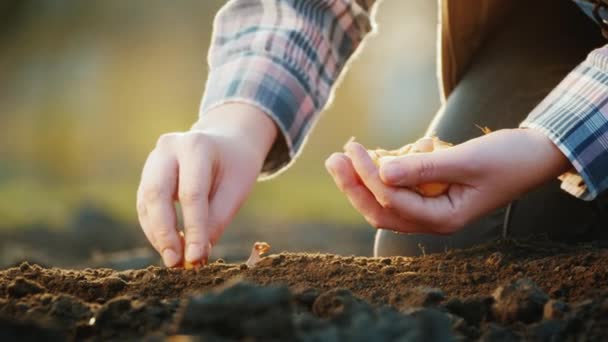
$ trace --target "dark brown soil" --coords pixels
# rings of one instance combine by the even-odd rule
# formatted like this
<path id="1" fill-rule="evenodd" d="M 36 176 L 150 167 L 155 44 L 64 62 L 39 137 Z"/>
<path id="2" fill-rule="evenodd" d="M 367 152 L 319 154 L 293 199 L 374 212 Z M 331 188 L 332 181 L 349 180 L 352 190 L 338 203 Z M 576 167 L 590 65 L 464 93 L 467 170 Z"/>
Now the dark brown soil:
<path id="1" fill-rule="evenodd" d="M 500 241 L 486 246 L 415 258 L 372 258 L 283 253 L 266 257 L 253 269 L 241 264 L 225 264 L 220 260 L 197 270 L 166 269 L 157 267 L 119 272 L 108 269 L 67 270 L 41 267 L 24 263 L 17 267 L 0 271 L 0 340 L 56 338 L 81 339 L 115 339 L 180 335 L 194 335 L 213 340 L 231 339 L 276 340 L 290 339 L 309 340 L 501 340 L 605 340 L 608 336 L 608 250 L 595 246 L 567 247 L 547 242 Z"/>

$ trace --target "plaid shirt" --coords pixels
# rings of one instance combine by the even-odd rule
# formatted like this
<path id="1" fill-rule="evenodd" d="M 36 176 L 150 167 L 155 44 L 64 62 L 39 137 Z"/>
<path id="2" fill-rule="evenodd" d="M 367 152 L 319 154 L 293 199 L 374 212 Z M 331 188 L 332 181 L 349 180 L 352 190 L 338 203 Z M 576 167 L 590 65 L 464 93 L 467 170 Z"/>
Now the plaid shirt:
<path id="1" fill-rule="evenodd" d="M 231 102 L 241 102 L 256 106 L 272 118 L 281 132 L 268 157 L 262 171 L 262 176 L 267 176 L 284 168 L 296 158 L 319 114 L 331 100 L 333 90 L 352 56 L 374 29 L 373 14 L 374 0 L 231 0 L 221 9 L 215 19 L 212 45 L 209 54 L 210 71 L 201 107 L 202 115 L 215 107 Z M 520 126 L 539 130 L 548 136 L 569 159 L 586 184 L 578 191 L 569 191 L 582 199 L 591 200 L 608 187 L 608 46 L 591 52 L 588 58 L 574 70 L 530 114 Z"/>

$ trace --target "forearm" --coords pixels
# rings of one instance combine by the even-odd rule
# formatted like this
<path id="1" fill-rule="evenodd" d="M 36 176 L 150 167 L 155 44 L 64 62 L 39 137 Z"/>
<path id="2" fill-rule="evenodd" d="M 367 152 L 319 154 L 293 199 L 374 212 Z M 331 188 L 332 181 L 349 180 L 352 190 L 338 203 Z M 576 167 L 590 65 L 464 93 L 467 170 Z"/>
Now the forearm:
<path id="1" fill-rule="evenodd" d="M 531 113 L 521 126 L 539 131 L 546 135 L 569 160 L 572 168 L 576 170 L 585 182 L 579 186 L 564 189 L 582 199 L 591 200 L 608 187 L 608 50 L 608 46 L 592 51 L 587 59 L 566 77 Z"/>
<path id="2" fill-rule="evenodd" d="M 264 169 L 267 174 L 277 171 L 286 165 L 296 156 L 316 118 L 328 102 L 332 90 L 345 66 L 364 38 L 372 29 L 371 10 L 376 0 L 285 0 L 272 1 L 251 0 L 230 1 L 218 14 L 214 24 L 214 32 L 209 57 L 210 72 L 200 112 L 204 116 L 218 106 L 233 102 L 246 103 L 257 108 L 272 119 L 279 131 Z"/>

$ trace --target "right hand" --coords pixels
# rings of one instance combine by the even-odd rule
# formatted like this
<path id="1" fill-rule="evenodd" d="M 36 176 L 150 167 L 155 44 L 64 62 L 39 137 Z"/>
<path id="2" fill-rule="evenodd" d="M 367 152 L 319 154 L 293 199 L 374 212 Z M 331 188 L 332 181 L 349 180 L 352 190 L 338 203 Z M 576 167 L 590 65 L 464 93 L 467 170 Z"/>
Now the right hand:
<path id="1" fill-rule="evenodd" d="M 148 157 L 143 170 L 137 196 L 137 208 L 139 221 L 148 240 L 160 254 L 167 267 L 179 266 L 185 260 L 193 264 L 206 263 L 211 250 L 250 192 L 258 176 L 266 156 L 276 137 L 277 129 L 273 121 L 264 113 L 252 106 L 237 103 L 223 105 L 209 112 L 188 132 L 163 134 L 159 139 L 156 146 Z M 174 201 L 179 201 L 183 213 L 185 241 L 182 241 L 178 231 Z"/>

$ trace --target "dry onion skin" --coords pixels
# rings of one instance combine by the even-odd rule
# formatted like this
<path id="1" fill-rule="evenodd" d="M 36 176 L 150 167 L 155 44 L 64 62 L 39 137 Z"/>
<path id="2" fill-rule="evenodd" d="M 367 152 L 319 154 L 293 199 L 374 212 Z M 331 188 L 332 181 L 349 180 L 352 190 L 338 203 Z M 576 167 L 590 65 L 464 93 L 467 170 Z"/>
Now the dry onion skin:
<path id="1" fill-rule="evenodd" d="M 261 259 L 262 255 L 266 254 L 270 249 L 271 247 L 268 243 L 264 242 L 257 242 L 253 245 L 249 259 L 244 263 L 250 268 L 255 266 Z"/>
<path id="2" fill-rule="evenodd" d="M 404 155 L 416 153 L 427 153 L 451 147 L 452 144 L 445 142 L 434 136 L 432 137 L 423 137 L 414 143 L 406 145 L 398 149 L 392 150 L 377 149 L 373 150 L 368 150 L 369 155 L 376 165 L 378 167 L 385 162 Z M 446 193 L 449 187 L 449 183 L 437 182 L 419 184 L 413 188 L 414 190 L 424 197 L 436 197 Z"/>

